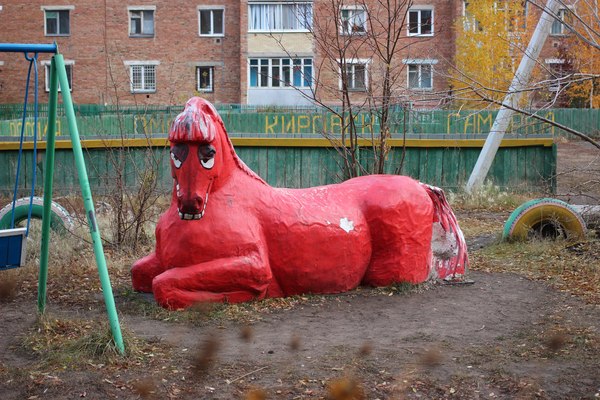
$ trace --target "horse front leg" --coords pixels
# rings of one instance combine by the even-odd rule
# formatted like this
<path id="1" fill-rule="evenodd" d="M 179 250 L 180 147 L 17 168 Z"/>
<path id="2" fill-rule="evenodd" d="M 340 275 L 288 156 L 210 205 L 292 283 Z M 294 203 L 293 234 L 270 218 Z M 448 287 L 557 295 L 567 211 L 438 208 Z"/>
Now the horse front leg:
<path id="1" fill-rule="evenodd" d="M 166 308 L 173 309 L 180 309 L 189 307 L 200 302 L 228 302 L 235 303 L 264 298 L 273 277 L 266 257 L 257 254 L 217 259 L 211 261 L 190 266 L 170 269 L 155 277 L 152 283 L 152 289 L 157 303 Z"/>
<path id="2" fill-rule="evenodd" d="M 165 270 L 165 268 L 157 257 L 156 252 L 152 252 L 151 254 L 136 261 L 131 269 L 132 281 L 132 286 L 135 291 L 148 293 L 152 292 L 152 282 L 154 278 Z"/>

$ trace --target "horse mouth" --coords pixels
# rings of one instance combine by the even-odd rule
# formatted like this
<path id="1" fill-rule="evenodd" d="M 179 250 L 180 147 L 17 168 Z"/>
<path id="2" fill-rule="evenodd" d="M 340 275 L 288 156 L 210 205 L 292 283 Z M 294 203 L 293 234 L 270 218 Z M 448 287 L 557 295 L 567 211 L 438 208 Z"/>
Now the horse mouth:
<path id="1" fill-rule="evenodd" d="M 207 190 L 205 198 L 203 202 L 202 211 L 201 209 L 198 213 L 197 211 L 199 210 L 186 210 L 182 211 L 182 209 L 178 208 L 178 212 L 180 219 L 185 220 L 199 220 L 204 217 L 205 212 L 208 202 L 209 197 L 209 193 L 211 185 L 210 184 Z M 183 212 L 186 211 L 192 211 L 191 213 L 189 212 Z"/>
<path id="2" fill-rule="evenodd" d="M 194 213 L 184 213 L 180 211 L 179 212 L 179 217 L 183 220 L 197 220 L 201 219 L 204 215 L 204 211 L 201 212 L 196 214 Z"/>

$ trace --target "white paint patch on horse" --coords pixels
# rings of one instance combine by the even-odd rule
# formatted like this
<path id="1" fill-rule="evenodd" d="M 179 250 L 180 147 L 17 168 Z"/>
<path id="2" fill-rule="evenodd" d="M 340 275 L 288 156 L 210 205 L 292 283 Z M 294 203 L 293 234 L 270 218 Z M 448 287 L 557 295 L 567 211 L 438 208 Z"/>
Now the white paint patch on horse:
<path id="1" fill-rule="evenodd" d="M 340 219 L 340 228 L 341 228 L 347 233 L 348 233 L 353 230 L 354 230 L 354 225 L 353 221 L 348 220 L 346 217 Z"/>
<path id="2" fill-rule="evenodd" d="M 450 259 L 458 254 L 458 248 L 456 240 L 452 232 L 446 232 L 440 223 L 438 221 L 432 225 L 432 236 L 431 247 L 434 258 L 435 257 L 442 260 L 446 260 Z"/>
<path id="3" fill-rule="evenodd" d="M 209 136 L 208 135 L 208 126 L 205 120 L 205 114 L 201 114 L 203 115 L 198 119 L 199 125 L 200 130 L 204 136 L 205 137 Z"/>

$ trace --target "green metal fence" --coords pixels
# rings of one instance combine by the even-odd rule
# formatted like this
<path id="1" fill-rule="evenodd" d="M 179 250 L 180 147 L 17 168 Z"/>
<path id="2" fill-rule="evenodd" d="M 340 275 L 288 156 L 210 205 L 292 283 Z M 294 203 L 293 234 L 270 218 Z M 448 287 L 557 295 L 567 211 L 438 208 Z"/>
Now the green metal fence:
<path id="1" fill-rule="evenodd" d="M 344 122 L 336 115 L 313 107 L 295 108 L 264 108 L 253 106 L 219 105 L 219 111 L 229 132 L 232 137 L 320 137 L 325 133 L 332 134 L 339 133 Z M 136 134 L 152 136 L 166 133 L 175 115 L 181 111 L 181 107 L 167 106 L 123 107 L 92 105 L 79 105 L 76 110 L 80 132 L 85 137 L 110 135 L 125 136 Z M 443 134 L 466 138 L 490 132 L 497 110 L 471 111 L 429 110 L 425 111 L 396 109 L 390 116 L 392 137 L 398 137 L 405 133 L 416 135 L 438 135 Z M 600 109 L 549 109 L 536 111 L 538 115 L 593 136 L 600 136 Z M 507 133 L 521 137 L 567 135 L 552 125 L 516 113 Z M 0 105 L 0 137 L 17 137 L 21 128 L 21 105 Z M 355 119 L 359 134 L 368 137 L 371 133 L 380 131 L 378 119 L 369 113 L 359 113 Z M 39 131 L 42 136 L 47 129 L 46 109 L 42 106 Z M 59 117 L 58 134 L 63 135 L 68 134 L 64 115 Z M 33 120 L 28 118 L 26 122 L 26 134 L 30 137 L 33 133 Z"/>
<path id="2" fill-rule="evenodd" d="M 322 138 L 324 133 L 338 133 L 343 122 L 335 115 L 313 107 L 278 108 L 235 105 L 217 105 L 231 138 Z M 272 185 L 284 187 L 306 187 L 341 181 L 341 160 L 335 149 L 328 147 L 306 147 L 298 145 L 294 147 L 236 147 L 238 153 L 245 162 Z M 164 138 L 174 116 L 181 111 L 182 106 L 165 106 L 123 107 L 92 105 L 80 105 L 75 107 L 81 139 L 104 138 Z M 480 152 L 480 147 L 457 147 L 439 143 L 434 147 L 407 147 L 401 172 L 402 147 L 393 148 L 388 157 L 386 172 L 410 175 L 422 181 L 449 189 L 456 189 L 464 186 Z M 484 139 L 492 126 L 496 111 L 461 111 L 433 110 L 423 111 L 396 109 L 391 115 L 392 138 Z M 554 189 L 555 183 L 555 148 L 546 145 L 501 147 L 490 172 L 490 179 L 501 187 L 545 191 Z M 169 192 L 171 183 L 167 150 L 161 147 L 147 148 L 109 147 L 99 149 L 87 149 L 86 156 L 90 170 L 90 181 L 95 192 L 110 193 L 115 168 L 124 168 L 127 187 L 135 188 L 139 181 L 137 171 L 144 168 L 151 153 L 161 161 L 157 174 L 160 189 Z M 589 135 L 598 135 L 600 127 L 600 110 L 578 109 L 556 109 L 537 112 L 543 117 L 580 130 Z M 552 126 L 533 119 L 515 115 L 507 136 L 513 138 L 533 138 L 552 137 L 560 133 Z M 0 144 L 17 140 L 21 129 L 21 105 L 0 105 Z M 65 194 L 76 189 L 76 180 L 70 151 L 58 150 L 56 154 L 58 169 L 63 172 L 56 179 L 56 191 Z M 0 158 L 0 192 L 4 193 L 10 190 L 14 175 L 15 152 L 5 146 Z M 360 136 L 368 138 L 379 129 L 377 118 L 362 112 L 355 120 Z M 69 134 L 64 110 L 60 109 L 57 124 L 57 139 Z M 47 130 L 47 108 L 41 104 L 41 115 L 38 132 L 43 140 Z M 361 163 L 367 166 L 373 157 L 368 148 L 360 148 Z M 27 118 L 25 132 L 30 138 L 33 134 L 33 122 Z M 126 158 L 125 167 L 118 167 L 110 160 Z M 32 171 L 24 172 L 25 182 Z"/>

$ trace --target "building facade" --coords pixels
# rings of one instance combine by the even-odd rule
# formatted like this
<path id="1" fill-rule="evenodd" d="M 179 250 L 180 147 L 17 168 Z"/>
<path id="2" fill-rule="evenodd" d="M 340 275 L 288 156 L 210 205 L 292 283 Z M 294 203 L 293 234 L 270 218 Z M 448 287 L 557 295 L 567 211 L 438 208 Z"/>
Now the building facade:
<path id="1" fill-rule="evenodd" d="M 461 0 L 431 0 L 397 1 L 396 22 L 390 23 L 388 10 L 381 10 L 375 1 L 307 0 L 206 0 L 199 2 L 152 0 L 124 1 L 0 0 L 0 42 L 56 43 L 65 60 L 74 100 L 82 104 L 182 104 L 189 96 L 200 95 L 215 103 L 234 103 L 262 105 L 311 105 L 314 99 L 327 104 L 341 104 L 343 92 L 359 102 L 391 95 L 383 89 L 388 86 L 399 102 L 418 102 L 427 107 L 440 107 L 451 95 L 449 72 L 455 52 L 456 22 L 465 13 L 465 2 Z M 0 53 L 0 104 L 22 102 L 27 66 L 22 54 Z M 40 55 L 40 101 L 47 101 L 49 55 Z M 556 61 L 550 54 L 558 36 L 547 44 L 546 58 Z M 395 37 L 391 47 L 389 36 Z"/>

